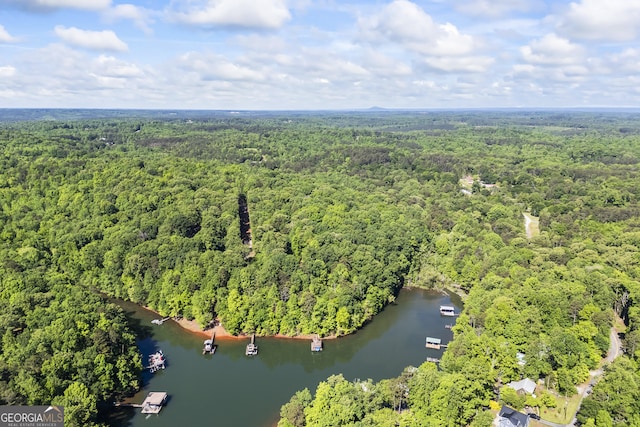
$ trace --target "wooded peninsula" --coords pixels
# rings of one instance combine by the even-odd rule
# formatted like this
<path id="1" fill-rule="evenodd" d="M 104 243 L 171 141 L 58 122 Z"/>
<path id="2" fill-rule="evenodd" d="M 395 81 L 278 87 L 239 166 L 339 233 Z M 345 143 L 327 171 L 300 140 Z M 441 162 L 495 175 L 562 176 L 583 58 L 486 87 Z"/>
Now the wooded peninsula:
<path id="1" fill-rule="evenodd" d="M 64 404 L 67 426 L 105 425 L 101 416 L 113 402 L 140 387 L 141 358 L 136 347 L 136 330 L 122 310 L 103 296 L 133 301 L 168 317 L 193 319 L 204 328 L 218 320 L 230 334 L 339 336 L 355 332 L 389 304 L 403 286 L 453 291 L 464 296 L 464 309 L 452 328 L 454 336 L 438 365 L 429 362 L 377 383 L 331 376 L 314 391 L 299 390 L 282 409 L 279 426 L 489 426 L 502 404 L 566 425 L 569 402 L 576 402 L 577 421 L 586 426 L 640 426 L 640 184 L 640 113 L 618 111 L 462 111 L 250 112 L 79 110 L 0 110 L 0 404 Z M 506 384 L 528 377 L 538 385 L 536 395 L 518 393 Z M 604 363 L 617 332 L 622 339 L 622 354 Z M 589 396 L 579 386 L 593 382 Z"/>

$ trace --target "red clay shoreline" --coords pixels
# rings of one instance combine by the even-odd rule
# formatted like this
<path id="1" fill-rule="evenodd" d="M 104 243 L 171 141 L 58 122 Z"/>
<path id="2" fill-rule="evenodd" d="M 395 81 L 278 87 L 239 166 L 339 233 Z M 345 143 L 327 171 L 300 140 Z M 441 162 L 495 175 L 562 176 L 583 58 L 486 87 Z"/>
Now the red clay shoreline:
<path id="1" fill-rule="evenodd" d="M 246 340 L 250 336 L 247 334 L 233 335 L 228 332 L 221 324 L 217 324 L 215 327 L 204 330 L 194 321 L 182 318 L 178 320 L 174 320 L 180 327 L 189 333 L 197 335 L 206 338 L 210 338 L 215 332 L 215 339 L 223 341 L 226 340 L 232 341 L 237 340 Z M 316 334 L 301 334 L 294 336 L 289 336 L 281 334 L 277 334 L 273 335 L 261 336 L 266 337 L 280 339 L 309 340 L 314 338 Z M 339 338 L 335 335 L 321 337 L 324 339 L 332 339 Z"/>
<path id="2" fill-rule="evenodd" d="M 206 339 L 211 338 L 213 333 L 215 333 L 215 340 L 227 341 L 246 340 L 250 336 L 246 334 L 234 335 L 230 333 L 218 322 L 213 328 L 203 329 L 198 323 L 193 320 L 188 320 L 184 318 L 175 319 L 171 317 L 170 321 L 174 322 L 188 333 L 193 334 Z M 272 335 L 265 335 L 260 337 L 277 338 L 275 339 L 312 340 L 317 334 L 301 334 L 293 336 L 289 336 L 281 334 L 276 334 Z M 446 290 L 456 294 L 462 298 L 465 294 L 454 288 L 440 289 L 427 289 L 416 286 L 411 286 L 405 285 L 403 288 L 410 291 L 415 289 L 443 293 L 447 293 Z M 140 307 L 161 317 L 162 315 L 149 307 L 136 304 Z M 323 340 L 336 339 L 346 335 L 339 336 L 335 335 L 322 337 Z"/>
<path id="3" fill-rule="evenodd" d="M 170 320 L 175 323 L 184 330 L 189 333 L 204 338 L 211 338 L 215 332 L 215 339 L 222 341 L 226 340 L 230 341 L 241 340 L 246 340 L 250 336 L 246 334 L 236 335 L 229 333 L 219 322 L 215 327 L 203 330 L 197 322 L 183 318 L 176 319 L 171 317 Z M 274 335 L 267 335 L 262 337 L 282 339 L 310 340 L 316 336 L 315 334 L 301 334 L 294 336 L 289 336 L 281 334 L 276 334 Z M 138 305 L 140 307 L 161 317 L 163 316 L 156 311 L 148 307 Z M 329 335 L 331 336 L 322 337 L 322 339 L 335 339 L 339 337 L 335 335 Z"/>

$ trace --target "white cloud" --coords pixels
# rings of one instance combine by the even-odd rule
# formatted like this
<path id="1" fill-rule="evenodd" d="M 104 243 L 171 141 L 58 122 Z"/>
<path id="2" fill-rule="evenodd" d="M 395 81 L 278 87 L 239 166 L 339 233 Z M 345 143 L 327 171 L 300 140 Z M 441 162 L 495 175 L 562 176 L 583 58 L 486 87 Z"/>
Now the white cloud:
<path id="1" fill-rule="evenodd" d="M 539 39 L 534 40 L 528 45 L 521 48 L 522 55 L 525 61 L 533 64 L 554 66 L 559 65 L 572 65 L 583 61 L 585 56 L 585 51 L 582 46 L 572 43 L 568 40 L 560 37 L 555 34 L 551 33 Z"/>
<path id="2" fill-rule="evenodd" d="M 536 86 L 548 94 L 564 92 L 568 89 L 573 88 L 586 87 L 589 83 L 594 81 L 594 77 L 590 69 L 584 66 L 575 65 L 552 67 L 542 66 L 527 64 L 517 64 L 513 66 L 511 74 L 504 77 L 508 80 L 516 82 L 518 87 L 522 85 Z"/>
<path id="3" fill-rule="evenodd" d="M 6 91 L 13 93 L 12 97 L 0 95 L 3 105 L 22 106 L 72 107 L 87 108 L 103 108 L 110 105 L 119 105 L 124 108 L 136 106 L 142 100 L 152 106 L 162 83 L 162 76 L 155 75 L 152 69 L 144 68 L 138 64 L 128 63 L 107 55 L 93 56 L 91 52 L 76 50 L 58 42 L 38 49 L 24 50 L 13 65 L 19 70 L 11 79 L 0 79 L 0 87 L 6 83 Z M 163 90 L 162 99 L 165 100 L 169 97 Z M 4 73 L 14 73 L 8 69 Z"/>
<path id="4" fill-rule="evenodd" d="M 599 105 L 640 103 L 640 49 L 633 43 L 598 44 L 578 40 L 568 25 L 572 10 L 590 4 L 585 0 L 565 0 L 565 6 L 551 5 L 562 13 L 540 19 L 542 8 L 529 15 L 517 14 L 529 6 L 525 0 L 497 0 L 489 5 L 488 0 L 388 0 L 344 2 L 337 0 L 235 0 L 165 0 L 168 9 L 152 10 L 156 1 L 113 0 L 109 2 L 74 2 L 98 13 L 67 13 L 32 16 L 11 9 L 3 19 L 13 41 L 19 28 L 26 36 L 18 48 L 5 49 L 0 66 L 0 104 L 10 106 L 186 108 L 261 109 L 301 108 L 420 107 L 569 106 L 592 102 Z M 97 18 L 105 25 L 123 23 L 158 35 L 133 44 L 115 27 L 90 27 Z M 45 29 L 64 24 L 45 35 L 23 30 L 46 22 Z M 47 7 L 73 7 L 74 0 L 49 2 Z M 515 14 L 505 19 L 474 19 L 459 13 L 465 7 L 466 14 L 494 18 Z M 44 0 L 25 0 L 26 4 L 43 10 Z M 174 25 L 181 22 L 190 27 L 214 31 L 187 31 Z M 5 11 L 8 0 L 0 0 L 0 10 Z M 79 28 L 112 30 L 90 32 Z M 118 54 L 130 47 L 131 55 Z M 254 31 L 262 29 L 280 29 L 276 31 Z"/>
<path id="5" fill-rule="evenodd" d="M 618 89 L 623 89 L 623 94 L 628 95 L 629 91 L 634 92 L 637 94 L 640 94 L 640 77 L 633 75 L 635 76 L 628 76 L 612 79 L 610 82 L 611 86 L 613 86 Z"/>
<path id="6" fill-rule="evenodd" d="M 128 51 L 128 46 L 123 41 L 119 39 L 115 33 L 111 30 L 97 31 L 84 30 L 73 27 L 67 28 L 63 26 L 56 26 L 54 30 L 55 34 L 62 40 L 71 45 L 88 49 L 93 50 L 120 51 Z"/>
<path id="7" fill-rule="evenodd" d="M 211 80 L 234 81 L 260 81 L 265 79 L 264 74 L 256 70 L 230 61 L 225 58 L 218 55 L 198 52 L 190 52 L 181 56 L 178 60 L 179 67 L 185 71 L 195 73 L 200 80 L 208 81 Z"/>
<path id="8" fill-rule="evenodd" d="M 494 58 L 483 56 L 467 56 L 465 57 L 429 57 L 424 60 L 424 63 L 431 68 L 441 71 L 448 72 L 454 72 L 483 73 L 487 71 L 490 66 L 494 63 Z"/>
<path id="9" fill-rule="evenodd" d="M 635 48 L 629 48 L 620 53 L 614 54 L 606 58 L 612 70 L 621 73 L 640 74 L 640 50 Z"/>
<path id="10" fill-rule="evenodd" d="M 405 63 L 400 59 L 389 56 L 373 49 L 368 49 L 363 56 L 363 67 L 379 76 L 408 76 L 412 74 L 412 70 L 411 66 Z"/>
<path id="11" fill-rule="evenodd" d="M 113 22 L 125 19 L 130 20 L 140 29 L 147 33 L 151 33 L 151 29 L 149 25 L 153 22 L 152 16 L 153 12 L 145 8 L 133 5 L 134 4 L 119 4 L 104 11 L 104 16 L 108 22 Z"/>
<path id="12" fill-rule="evenodd" d="M 622 51 L 600 56 L 596 58 L 590 58 L 591 67 L 593 72 L 602 75 L 614 75 L 618 76 L 623 75 L 636 75 L 640 74 L 640 49 L 634 48 L 627 48 Z"/>
<path id="13" fill-rule="evenodd" d="M 473 0 L 469 1 L 457 2 L 455 9 L 461 12 L 472 15 L 494 18 L 505 16 L 513 12 L 525 12 L 531 10 L 535 6 L 531 0 Z"/>
<path id="14" fill-rule="evenodd" d="M 118 78 L 129 78 L 142 77 L 144 74 L 142 70 L 135 64 L 124 62 L 112 56 L 101 55 L 93 61 L 92 65 L 94 70 L 94 74 L 99 74 L 107 77 Z"/>
<path id="15" fill-rule="evenodd" d="M 363 58 L 361 47 L 343 39 L 332 40 L 325 34 L 319 35 L 310 44 L 299 43 L 297 38 L 293 37 L 288 40 L 268 34 L 254 34 L 250 36 L 240 36 L 234 38 L 235 42 L 243 48 L 242 65 L 255 70 L 260 70 L 267 75 L 271 83 L 278 83 L 285 75 L 288 82 L 292 79 L 303 81 L 311 81 L 324 78 L 333 82 L 353 82 L 369 76 L 373 60 L 372 53 Z M 379 66 L 389 71 L 394 67 L 402 68 L 400 62 L 389 58 L 384 66 L 378 63 L 375 67 Z M 376 52 L 379 61 L 383 55 Z M 280 76 L 277 82 L 276 76 Z"/>
<path id="16" fill-rule="evenodd" d="M 5 29 L 3 25 L 0 25 L 0 43 L 10 43 L 18 41 L 15 37 L 11 36 L 7 30 Z"/>
<path id="17" fill-rule="evenodd" d="M 16 74 L 16 70 L 15 67 L 11 66 L 0 66 L 0 77 L 3 78 L 7 78 L 12 77 Z"/>
<path id="18" fill-rule="evenodd" d="M 115 89 L 124 89 L 138 86 L 140 82 L 144 81 L 146 74 L 138 65 L 120 60 L 112 56 L 102 55 L 91 61 L 86 71 L 88 75 L 94 79 L 95 83 L 102 89 L 108 88 Z"/>
<path id="19" fill-rule="evenodd" d="M 272 33 L 252 33 L 248 34 L 240 34 L 234 37 L 234 43 L 242 49 L 252 51 L 275 54 L 289 50 L 290 46 L 288 45 L 286 40 L 281 37 L 277 36 Z"/>
<path id="20" fill-rule="evenodd" d="M 407 0 L 395 0 L 376 15 L 360 19 L 360 26 L 365 37 L 372 41 L 388 41 L 400 44 L 412 51 L 427 55 L 450 56 L 470 54 L 474 50 L 476 43 L 472 36 L 460 33 L 454 25 L 449 23 L 441 24 L 436 23 L 431 16 L 416 4 Z"/>
<path id="21" fill-rule="evenodd" d="M 178 10 L 171 10 L 168 16 L 179 22 L 190 25 L 209 27 L 221 26 L 226 27 L 255 28 L 260 29 L 276 29 L 281 27 L 292 17 L 285 0 L 262 0 L 258 3 L 254 0 L 182 0 L 178 5 Z M 186 1 L 185 6 L 179 6 Z"/>
<path id="22" fill-rule="evenodd" d="M 634 40 L 640 30 L 640 0 L 582 0 L 578 3 L 572 2 L 564 15 L 560 17 L 558 28 L 560 33 L 569 37 L 587 40 L 622 41 Z"/>
<path id="23" fill-rule="evenodd" d="M 4 4 L 10 6 L 16 7 L 29 10 L 42 11 L 68 8 L 72 9 L 89 10 L 100 10 L 108 8 L 111 4 L 111 0 L 0 0 L 0 5 Z"/>

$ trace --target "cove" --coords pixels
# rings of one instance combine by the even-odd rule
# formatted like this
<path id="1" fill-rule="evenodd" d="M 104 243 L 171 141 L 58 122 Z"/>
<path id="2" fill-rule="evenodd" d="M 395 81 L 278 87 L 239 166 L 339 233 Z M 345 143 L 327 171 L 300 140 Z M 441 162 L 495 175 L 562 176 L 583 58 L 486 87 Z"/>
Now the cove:
<path id="1" fill-rule="evenodd" d="M 278 421 L 280 407 L 297 391 L 307 387 L 313 394 L 318 383 L 331 375 L 342 373 L 347 380 L 362 379 L 378 380 L 398 376 L 407 365 L 419 366 L 428 357 L 441 357 L 442 350 L 425 349 L 425 336 L 441 338 L 444 344 L 452 338 L 451 331 L 444 326 L 453 322 L 455 318 L 440 316 L 439 305 L 454 305 L 459 312 L 462 305 L 457 296 L 416 289 L 403 289 L 395 301 L 363 328 L 350 336 L 324 341 L 324 351 L 312 354 L 309 340 L 258 338 L 259 355 L 252 357 L 245 356 L 245 348 L 249 340 L 216 340 L 218 346 L 214 355 L 202 355 L 203 339 L 182 329 L 172 320 L 159 326 L 151 324 L 151 320 L 159 316 L 132 303 L 116 301 L 131 317 L 149 331 L 149 336 L 138 341 L 143 360 L 156 349 L 162 349 L 167 359 L 167 368 L 154 374 L 143 372 L 143 388 L 131 401 L 139 403 L 149 391 L 166 391 L 169 395 L 168 402 L 159 415 L 146 416 L 131 408 L 114 408 L 110 425 L 131 427 L 152 426 L 206 425 L 272 427 Z"/>

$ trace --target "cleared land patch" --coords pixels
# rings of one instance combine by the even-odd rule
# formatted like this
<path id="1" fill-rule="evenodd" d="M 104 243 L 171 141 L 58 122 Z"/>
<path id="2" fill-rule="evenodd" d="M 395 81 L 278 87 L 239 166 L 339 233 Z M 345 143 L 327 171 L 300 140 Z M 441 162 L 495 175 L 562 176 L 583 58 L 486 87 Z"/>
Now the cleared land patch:
<path id="1" fill-rule="evenodd" d="M 526 233 L 528 240 L 540 234 L 539 223 L 539 217 L 535 217 L 527 213 L 523 212 L 525 228 Z"/>

